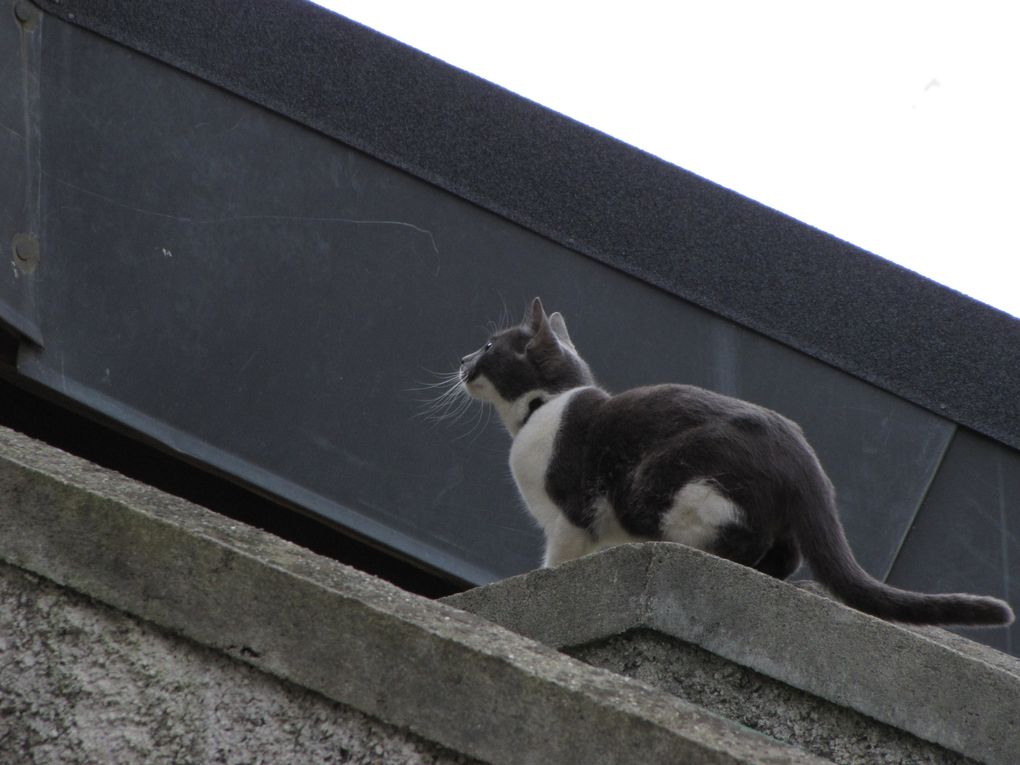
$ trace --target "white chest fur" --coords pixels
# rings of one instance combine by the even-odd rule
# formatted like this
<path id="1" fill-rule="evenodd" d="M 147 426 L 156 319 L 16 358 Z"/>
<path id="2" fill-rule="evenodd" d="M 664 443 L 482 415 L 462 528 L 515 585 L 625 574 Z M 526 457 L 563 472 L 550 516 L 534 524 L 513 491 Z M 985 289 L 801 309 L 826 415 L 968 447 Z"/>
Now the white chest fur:
<path id="1" fill-rule="evenodd" d="M 535 411 L 525 425 L 515 436 L 510 452 L 510 467 L 517 486 L 530 512 L 548 534 L 560 521 L 562 514 L 550 498 L 545 488 L 547 472 L 553 456 L 556 436 L 559 430 L 565 410 L 572 399 L 582 388 L 575 388 L 552 398 Z"/>

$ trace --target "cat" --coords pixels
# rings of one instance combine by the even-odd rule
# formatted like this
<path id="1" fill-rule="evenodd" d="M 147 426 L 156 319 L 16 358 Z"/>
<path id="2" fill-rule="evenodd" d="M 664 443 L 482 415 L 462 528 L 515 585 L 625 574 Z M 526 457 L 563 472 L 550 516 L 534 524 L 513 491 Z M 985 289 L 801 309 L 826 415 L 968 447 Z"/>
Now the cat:
<path id="1" fill-rule="evenodd" d="M 512 438 L 510 466 L 518 491 L 545 534 L 544 566 L 552 566 L 614 544 L 655 540 L 676 541 L 754 568 L 782 580 L 799 568 L 802 554 L 823 586 L 845 604 L 875 616 L 904 623 L 938 625 L 1006 625 L 1014 619 L 1009 605 L 996 598 L 964 594 L 924 594 L 893 588 L 871 577 L 855 560 L 839 520 L 833 487 L 799 426 L 780 414 L 757 405 L 692 386 L 671 384 L 637 388 L 613 396 L 597 385 L 589 367 L 576 350 L 561 313 L 547 315 L 539 298 L 535 298 L 521 325 L 494 333 L 483 347 L 462 358 L 457 378 L 463 391 L 475 399 L 492 404 Z"/>

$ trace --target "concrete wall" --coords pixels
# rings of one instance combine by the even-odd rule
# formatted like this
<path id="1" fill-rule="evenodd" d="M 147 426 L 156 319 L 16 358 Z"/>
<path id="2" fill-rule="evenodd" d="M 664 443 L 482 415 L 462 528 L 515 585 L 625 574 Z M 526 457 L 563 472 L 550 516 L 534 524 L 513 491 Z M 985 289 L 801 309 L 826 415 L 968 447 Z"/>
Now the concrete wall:
<path id="1" fill-rule="evenodd" d="M 0 761 L 6 763 L 209 762 L 782 763 L 1015 763 L 1020 746 L 1020 663 L 1010 657 L 940 630 L 911 630 L 866 616 L 817 594 L 676 544 L 629 545 L 433 602 L 0 428 Z"/>
<path id="2" fill-rule="evenodd" d="M 20 569 L 0 563 L 0 763 L 45 765 L 213 763 L 244 765 L 285 762 L 454 764 L 474 761 L 296 685 L 268 675 L 238 661 Z"/>
<path id="3" fill-rule="evenodd" d="M 8 431 L 0 428 L 0 643 L 1 647 L 0 742 L 5 762 L 178 762 L 192 759 L 231 762 L 369 761 L 376 762 L 454 762 L 474 759 L 497 763 L 817 763 L 821 760 L 646 684 L 585 663 L 449 605 L 433 602 Z"/>
<path id="4" fill-rule="evenodd" d="M 598 665 L 634 677 L 769 736 L 836 762 L 957 762 L 966 756 L 976 761 L 1015 765 L 1020 747 L 1020 663 L 1014 658 L 939 629 L 910 629 L 860 613 L 807 588 L 780 582 L 743 566 L 678 545 L 651 543 L 622 546 L 548 570 L 535 571 L 443 600 Z"/>
<path id="5" fill-rule="evenodd" d="M 973 762 L 968 758 L 848 708 L 825 700 L 691 644 L 653 630 L 639 629 L 605 640 L 565 649 L 567 653 L 588 663 L 640 680 L 778 740 L 791 744 L 837 763 L 900 763 L 904 765 L 941 764 Z"/>

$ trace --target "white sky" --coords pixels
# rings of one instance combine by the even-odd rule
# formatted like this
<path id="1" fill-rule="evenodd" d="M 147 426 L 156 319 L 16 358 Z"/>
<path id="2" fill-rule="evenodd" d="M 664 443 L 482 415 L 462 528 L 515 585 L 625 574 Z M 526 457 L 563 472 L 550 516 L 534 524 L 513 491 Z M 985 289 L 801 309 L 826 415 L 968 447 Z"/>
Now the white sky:
<path id="1" fill-rule="evenodd" d="M 1020 317 L 1020 231 L 1020 3 L 1003 1 L 813 0 L 587 3 L 553 0 L 492 3 L 481 0 L 323 0 L 320 4 L 734 190 Z"/>

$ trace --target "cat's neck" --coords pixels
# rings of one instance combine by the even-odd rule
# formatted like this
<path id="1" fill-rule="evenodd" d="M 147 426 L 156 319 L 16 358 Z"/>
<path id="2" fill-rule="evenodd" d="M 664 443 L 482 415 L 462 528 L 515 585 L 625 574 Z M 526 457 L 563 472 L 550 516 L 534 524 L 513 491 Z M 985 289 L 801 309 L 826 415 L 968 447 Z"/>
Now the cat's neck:
<path id="1" fill-rule="evenodd" d="M 577 388 L 553 393 L 542 390 L 534 390 L 509 403 L 501 402 L 496 403 L 497 412 L 502 422 L 512 438 L 516 438 L 518 434 L 531 420 L 533 415 L 551 402 L 571 392 Z"/>
<path id="2" fill-rule="evenodd" d="M 504 426 L 512 437 L 516 437 L 519 432 L 530 419 L 534 412 L 553 398 L 557 394 L 551 394 L 545 391 L 537 390 L 528 393 L 511 402 L 496 401 L 497 413 Z"/>

